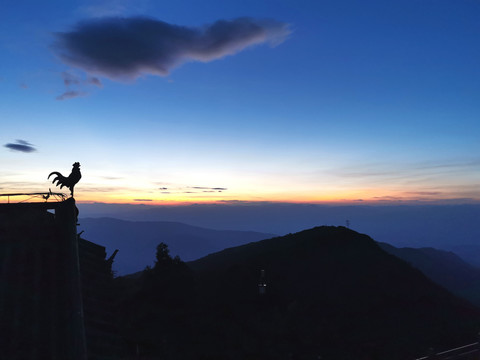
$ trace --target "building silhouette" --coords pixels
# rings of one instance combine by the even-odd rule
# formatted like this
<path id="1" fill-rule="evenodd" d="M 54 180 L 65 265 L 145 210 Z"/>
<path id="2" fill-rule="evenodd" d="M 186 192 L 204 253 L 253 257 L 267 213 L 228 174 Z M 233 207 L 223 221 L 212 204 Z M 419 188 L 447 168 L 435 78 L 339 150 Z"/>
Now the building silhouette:
<path id="1" fill-rule="evenodd" d="M 14 360 L 59 359 L 84 360 L 107 359 L 116 352 L 116 341 L 111 292 L 108 291 L 112 281 L 111 262 L 105 259 L 105 248 L 82 239 L 77 234 L 77 219 L 78 211 L 75 205 L 75 201 L 73 197 L 66 200 L 37 203 L 16 203 L 0 204 L 0 335 L 0 358 Z"/>

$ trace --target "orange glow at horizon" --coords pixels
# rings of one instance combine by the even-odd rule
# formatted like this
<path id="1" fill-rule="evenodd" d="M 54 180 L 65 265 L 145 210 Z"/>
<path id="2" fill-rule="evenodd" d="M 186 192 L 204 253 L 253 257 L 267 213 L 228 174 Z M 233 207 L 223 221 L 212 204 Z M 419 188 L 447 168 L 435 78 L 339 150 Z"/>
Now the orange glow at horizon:
<path id="1" fill-rule="evenodd" d="M 320 182 L 304 182 L 285 179 L 243 179 L 227 177 L 223 179 L 216 177 L 214 181 L 208 177 L 200 178 L 194 179 L 182 179 L 166 183 L 157 183 L 151 180 L 131 182 L 131 179 L 116 180 L 114 184 L 109 180 L 94 178 L 92 182 L 79 183 L 75 190 L 75 198 L 78 203 L 142 204 L 147 205 L 171 205 L 245 203 L 265 202 L 276 203 L 335 204 L 386 204 L 391 203 L 476 202 L 480 202 L 480 193 L 475 187 L 462 184 L 420 184 L 384 183 L 375 187 L 364 184 L 357 184 L 341 182 L 332 180 Z M 19 186 L 13 187 L 3 192 L 16 193 L 36 192 L 41 192 L 38 185 L 19 182 Z M 68 190 L 55 188 L 51 191 L 63 192 L 67 198 L 70 194 Z M 42 188 L 52 188 L 50 182 L 46 181 Z M 6 197 L 0 197 L 0 203 L 9 202 Z M 220 184 L 226 187 L 210 187 L 205 185 L 218 185 Z M 136 183 L 135 187 L 131 187 L 130 183 Z"/>
<path id="2" fill-rule="evenodd" d="M 453 200 L 457 199 L 456 194 L 443 193 L 439 195 L 419 192 L 411 192 L 407 190 L 369 189 L 362 191 L 358 190 L 325 192 L 321 194 L 313 192 L 284 193 L 254 194 L 237 193 L 207 194 L 170 194 L 166 195 L 146 193 L 97 193 L 91 192 L 87 194 L 78 193 L 75 197 L 78 203 L 100 203 L 125 204 L 164 205 L 168 206 L 179 205 L 202 204 L 249 203 L 261 202 L 284 203 L 327 204 L 364 204 L 407 203 L 411 202 L 420 203 L 427 203 Z M 479 198 L 470 198 L 468 202 L 479 202 Z"/>

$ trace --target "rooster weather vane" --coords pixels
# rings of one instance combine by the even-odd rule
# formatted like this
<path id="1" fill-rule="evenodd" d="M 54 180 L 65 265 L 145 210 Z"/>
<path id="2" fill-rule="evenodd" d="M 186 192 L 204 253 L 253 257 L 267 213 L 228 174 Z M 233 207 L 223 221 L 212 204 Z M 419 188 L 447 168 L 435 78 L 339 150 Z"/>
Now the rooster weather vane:
<path id="1" fill-rule="evenodd" d="M 62 189 L 64 187 L 70 188 L 71 195 L 73 198 L 74 191 L 74 187 L 79 181 L 81 179 L 80 164 L 79 162 L 75 162 L 73 165 L 72 171 L 68 177 L 63 176 L 61 173 L 55 171 L 49 174 L 48 179 L 53 175 L 56 175 L 52 182 L 54 184 Z"/>

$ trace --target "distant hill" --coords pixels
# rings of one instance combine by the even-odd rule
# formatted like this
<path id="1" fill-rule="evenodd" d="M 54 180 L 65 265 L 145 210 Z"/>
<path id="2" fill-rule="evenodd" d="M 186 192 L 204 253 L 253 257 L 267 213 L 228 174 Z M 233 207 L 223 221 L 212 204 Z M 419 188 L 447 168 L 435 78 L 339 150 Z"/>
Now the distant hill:
<path id="1" fill-rule="evenodd" d="M 227 249 L 189 263 L 196 275 L 199 312 L 192 320 L 201 330 L 196 341 L 203 344 L 212 344 L 218 358 L 285 359 L 313 359 L 319 355 L 326 359 L 407 359 L 422 355 L 431 347 L 442 350 L 474 341 L 480 319 L 480 310 L 457 297 L 430 280 L 422 273 L 396 257 L 387 253 L 369 237 L 342 227 L 318 227 L 306 231 Z M 261 269 L 266 273 L 267 295 L 259 295 L 257 286 Z"/>
<path id="2" fill-rule="evenodd" d="M 452 251 L 463 259 L 470 264 L 476 267 L 480 268 L 480 245 L 475 243 L 469 243 L 471 244 L 466 243 L 462 244 L 457 243 L 449 246 L 448 249 Z M 476 240 L 480 239 L 478 236 Z"/>
<path id="3" fill-rule="evenodd" d="M 78 204 L 81 217 L 110 217 L 132 221 L 171 221 L 184 223 L 205 228 L 220 229 L 250 230 L 281 235 L 298 231 L 323 224 L 328 225 L 345 225 L 347 220 L 353 229 L 362 233 L 366 233 L 376 240 L 400 247 L 432 247 L 453 252 L 474 266 L 480 267 L 480 228 L 477 224 L 480 214 L 480 204 L 432 204 L 394 205 L 389 202 L 382 205 L 362 205 L 362 201 L 358 201 L 356 205 L 335 205 L 247 202 L 215 204 L 197 204 L 177 206 L 165 206 L 121 204 Z"/>
<path id="4" fill-rule="evenodd" d="M 81 217 L 110 217 L 128 220 L 155 221 L 176 221 L 206 228 L 219 229 L 251 230 L 282 235 L 299 231 L 322 224 L 329 225 L 345 225 L 348 218 L 351 227 L 357 231 L 368 234 L 377 241 L 387 242 L 395 246 L 406 247 L 429 246 L 453 251 L 460 256 L 467 255 L 471 248 L 464 252 L 456 246 L 477 244 L 480 238 L 480 228 L 477 224 L 480 217 L 480 204 L 466 204 L 462 205 L 444 204 L 422 205 L 421 203 L 410 205 L 395 205 L 390 202 L 380 205 L 362 205 L 362 201 L 358 201 L 356 205 L 335 205 L 247 202 L 216 204 L 198 204 L 183 206 L 164 206 L 105 204 L 78 204 Z M 477 245 L 476 254 L 480 254 L 480 249 Z M 465 258 L 468 262 L 471 258 Z"/>
<path id="5" fill-rule="evenodd" d="M 80 218 L 78 231 L 84 231 L 83 238 L 106 247 L 109 254 L 119 248 L 119 252 L 114 261 L 114 269 L 120 275 L 132 273 L 142 270 L 148 265 L 152 265 L 155 255 L 155 248 L 161 242 L 167 243 L 173 256 L 177 255 L 186 261 L 197 259 L 208 254 L 225 248 L 273 237 L 275 234 L 270 234 L 246 231 L 214 230 L 188 225 L 176 222 L 152 221 L 128 221 L 109 218 Z"/>
<path id="6" fill-rule="evenodd" d="M 383 250 L 404 260 L 423 272 L 429 278 L 459 296 L 463 297 L 480 307 L 480 269 L 467 263 L 454 253 L 432 248 L 397 248 L 391 245 L 384 243 L 378 243 Z"/>

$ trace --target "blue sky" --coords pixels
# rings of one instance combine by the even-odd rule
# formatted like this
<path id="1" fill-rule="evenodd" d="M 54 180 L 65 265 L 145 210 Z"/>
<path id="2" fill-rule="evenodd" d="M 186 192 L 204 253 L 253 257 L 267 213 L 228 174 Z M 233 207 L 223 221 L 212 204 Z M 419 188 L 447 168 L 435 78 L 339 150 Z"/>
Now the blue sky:
<path id="1" fill-rule="evenodd" d="M 82 163 L 83 180 L 77 185 L 76 198 L 82 201 L 129 202 L 142 199 L 154 203 L 222 201 L 352 202 L 359 201 L 437 201 L 462 202 L 479 200 L 480 160 L 479 152 L 480 118 L 479 24 L 480 5 L 478 1 L 227 1 L 194 1 L 169 2 L 121 1 L 15 1 L 2 6 L 0 17 L 0 124 L 0 192 L 43 191 L 52 186 L 45 177 L 53 170 L 68 174 L 74 161 Z M 272 46 L 267 38 L 224 55 L 217 48 L 207 60 L 172 64 L 168 75 L 125 72 L 119 76 L 86 67 L 86 61 L 67 62 L 56 45 L 59 35 L 74 32 L 82 21 L 104 24 L 112 18 L 129 23 L 137 16 L 194 30 L 219 21 L 248 17 L 255 25 L 269 18 L 267 28 L 281 38 Z M 20 151 L 22 144 L 36 151 Z"/>

